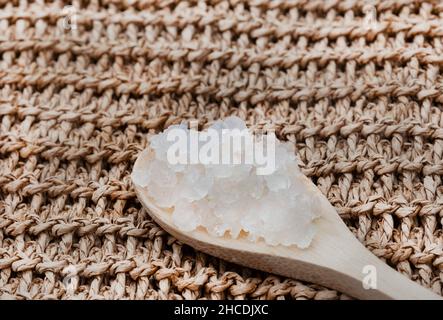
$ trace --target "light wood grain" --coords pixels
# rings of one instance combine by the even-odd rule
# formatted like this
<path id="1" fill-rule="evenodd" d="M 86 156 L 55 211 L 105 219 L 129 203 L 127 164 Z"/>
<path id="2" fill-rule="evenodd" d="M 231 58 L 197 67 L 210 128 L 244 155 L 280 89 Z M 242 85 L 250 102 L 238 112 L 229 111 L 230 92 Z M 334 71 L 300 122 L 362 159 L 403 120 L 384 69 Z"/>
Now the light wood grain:
<path id="1" fill-rule="evenodd" d="M 288 277 L 320 284 L 347 294 L 355 298 L 364 299 L 442 299 L 442 297 L 412 281 L 389 266 L 375 256 L 360 243 L 349 230 L 330 203 L 325 198 L 321 203 L 321 217 L 315 222 L 318 227 L 318 231 L 311 245 L 306 249 L 300 249 L 296 247 L 276 246 L 270 246 L 262 241 L 252 242 L 246 239 L 234 239 L 227 237 L 214 237 L 208 234 L 204 229 L 200 228 L 191 232 L 184 232 L 176 228 L 172 221 L 170 213 L 155 205 L 149 197 L 146 189 L 134 183 L 135 190 L 140 201 L 155 221 L 165 230 L 179 240 L 201 251 L 237 264 Z M 364 267 L 368 265 L 374 266 L 376 271 L 377 289 L 367 289 L 363 288 Z M 149 157 L 149 152 L 143 151 L 134 165 L 134 170 L 145 167 Z M 306 184 L 308 192 L 321 192 L 307 177 Z"/>

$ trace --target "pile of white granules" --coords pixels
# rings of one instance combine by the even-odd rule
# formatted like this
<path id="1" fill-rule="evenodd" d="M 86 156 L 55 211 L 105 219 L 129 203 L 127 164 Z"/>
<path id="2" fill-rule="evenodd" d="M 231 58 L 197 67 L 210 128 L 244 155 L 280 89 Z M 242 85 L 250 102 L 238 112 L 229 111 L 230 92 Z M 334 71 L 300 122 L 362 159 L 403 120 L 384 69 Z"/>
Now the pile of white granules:
<path id="1" fill-rule="evenodd" d="M 191 231 L 202 226 L 209 234 L 219 237 L 226 236 L 234 238 L 245 237 L 252 241 L 264 240 L 268 245 L 295 245 L 301 248 L 309 246 L 315 234 L 315 220 L 319 215 L 318 205 L 319 199 L 315 194 L 306 191 L 306 179 L 300 171 L 296 161 L 293 143 L 282 143 L 273 135 L 262 150 L 268 151 L 267 157 L 274 160 L 273 165 L 275 170 L 271 173 L 259 175 L 257 169 L 264 164 L 259 164 L 254 160 L 250 163 L 245 162 L 245 144 L 223 149 L 225 141 L 222 136 L 233 130 L 241 130 L 246 133 L 245 138 L 255 137 L 247 128 L 242 119 L 235 117 L 230 117 L 216 122 L 208 129 L 217 132 L 220 136 L 220 159 L 224 150 L 229 150 L 242 159 L 241 164 L 197 163 L 171 163 L 168 151 L 176 141 L 169 141 L 168 134 L 172 130 L 183 130 L 185 135 L 189 138 L 191 130 L 185 125 L 171 126 L 163 132 L 151 137 L 150 142 L 150 149 L 153 154 L 150 161 L 143 170 L 139 169 L 133 173 L 133 179 L 136 184 L 146 188 L 149 195 L 158 207 L 172 209 L 172 219 L 177 228 L 183 231 Z M 263 135 L 261 139 L 255 139 L 254 146 L 265 140 Z M 274 142 L 275 148 L 269 148 L 269 141 Z M 189 157 L 189 142 L 187 143 L 188 161 Z M 203 143 L 199 142 L 198 149 L 202 148 Z"/>

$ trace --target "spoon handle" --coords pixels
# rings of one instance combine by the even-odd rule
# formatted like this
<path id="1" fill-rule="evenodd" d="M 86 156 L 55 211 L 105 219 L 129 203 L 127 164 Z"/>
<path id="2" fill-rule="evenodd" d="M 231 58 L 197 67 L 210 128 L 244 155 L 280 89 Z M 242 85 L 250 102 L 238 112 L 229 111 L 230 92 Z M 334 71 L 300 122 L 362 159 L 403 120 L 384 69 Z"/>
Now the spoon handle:
<path id="1" fill-rule="evenodd" d="M 323 217 L 319 222 L 318 238 L 308 250 L 300 250 L 287 253 L 286 257 L 292 258 L 294 267 L 300 266 L 303 261 L 313 270 L 306 269 L 300 275 L 305 275 L 313 282 L 320 283 L 345 293 L 353 297 L 361 299 L 433 299 L 443 300 L 443 297 L 414 282 L 392 268 L 373 254 L 359 242 L 338 215 L 333 207 L 327 200 L 323 199 L 320 204 Z M 313 278 L 314 273 L 314 269 L 320 276 Z"/>
<path id="2" fill-rule="evenodd" d="M 430 290 L 414 282 L 392 268 L 374 255 L 367 249 L 355 238 L 350 238 L 342 248 L 346 248 L 346 251 L 338 250 L 332 251 L 335 257 L 329 260 L 329 267 L 324 272 L 323 277 L 325 285 L 339 290 L 359 299 L 378 299 L 413 300 L 443 300 L 441 296 L 434 293 Z"/>
<path id="3" fill-rule="evenodd" d="M 302 250 L 296 250 L 288 248 L 276 248 L 264 251 L 259 254 L 246 249 L 238 256 L 238 251 L 224 250 L 221 256 L 218 248 L 200 247 L 204 251 L 215 254 L 230 261 L 288 277 L 315 283 L 337 290 L 357 299 L 396 300 L 443 300 L 441 296 L 422 286 L 410 280 L 405 276 L 390 267 L 364 247 L 349 231 L 345 230 L 348 234 L 345 236 L 335 237 L 323 234 L 321 240 L 314 243 L 312 249 Z M 233 254 L 237 253 L 237 257 Z"/>
<path id="4" fill-rule="evenodd" d="M 361 299 L 384 299 L 407 300 L 442 300 L 441 296 L 409 279 L 404 275 L 390 267 L 374 256 L 373 258 L 378 261 L 374 262 L 373 266 L 374 266 L 375 275 L 374 279 L 376 280 L 374 289 L 365 289 L 362 284 L 363 278 L 360 282 L 360 290 L 357 291 L 355 296 Z M 363 277 L 369 277 L 369 269 L 368 267 L 367 272 Z"/>

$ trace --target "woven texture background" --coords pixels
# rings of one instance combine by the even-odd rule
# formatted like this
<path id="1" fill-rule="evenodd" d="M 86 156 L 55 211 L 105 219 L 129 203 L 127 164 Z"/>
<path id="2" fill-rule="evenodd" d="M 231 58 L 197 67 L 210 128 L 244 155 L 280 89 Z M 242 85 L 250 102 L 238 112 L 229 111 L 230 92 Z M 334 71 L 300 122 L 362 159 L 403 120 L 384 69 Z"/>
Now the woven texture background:
<path id="1" fill-rule="evenodd" d="M 249 125 L 274 126 L 280 138 L 295 141 L 305 174 L 318 185 L 359 240 L 376 255 L 418 283 L 440 294 L 443 280 L 442 184 L 443 162 L 443 5 L 438 1 L 374 1 L 378 22 L 368 27 L 366 1 L 305 0 L 285 1 L 254 0 L 250 1 L 98 0 L 73 2 L 78 11 L 76 30 L 64 30 L 64 7 L 71 2 L 36 0 L 0 0 L 0 298 L 64 299 L 69 298 L 92 299 L 114 298 L 145 299 L 347 299 L 343 294 L 319 286 L 235 266 L 183 246 L 153 223 L 136 199 L 129 175 L 138 153 L 146 146 L 147 136 L 183 119 L 200 119 L 203 125 L 232 113 L 246 119 Z"/>

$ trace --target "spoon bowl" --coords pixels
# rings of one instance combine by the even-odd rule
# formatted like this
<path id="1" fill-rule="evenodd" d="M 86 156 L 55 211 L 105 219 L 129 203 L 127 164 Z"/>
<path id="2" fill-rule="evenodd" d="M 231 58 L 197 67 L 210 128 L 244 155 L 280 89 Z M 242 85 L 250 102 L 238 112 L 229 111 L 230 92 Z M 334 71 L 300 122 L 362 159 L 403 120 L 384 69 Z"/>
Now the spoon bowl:
<path id="1" fill-rule="evenodd" d="M 309 247 L 305 249 L 301 249 L 294 246 L 271 246 L 262 241 L 252 242 L 245 237 L 231 238 L 229 236 L 217 237 L 210 235 L 204 228 L 200 227 L 190 232 L 182 231 L 173 224 L 171 211 L 166 209 L 158 207 L 148 194 L 147 187 L 140 186 L 133 180 L 136 193 L 139 200 L 156 223 L 180 241 L 200 251 L 240 265 L 257 269 L 267 272 L 319 284 L 345 293 L 352 297 L 360 299 L 442 299 L 442 297 L 410 280 L 384 263 L 363 246 L 353 235 L 326 198 L 310 179 L 304 177 L 306 192 L 311 193 L 321 194 L 320 213 L 320 218 L 315 221 L 317 225 L 317 233 Z M 133 173 L 146 168 L 152 154 L 149 149 L 145 149 L 139 156 L 134 165 Z"/>

